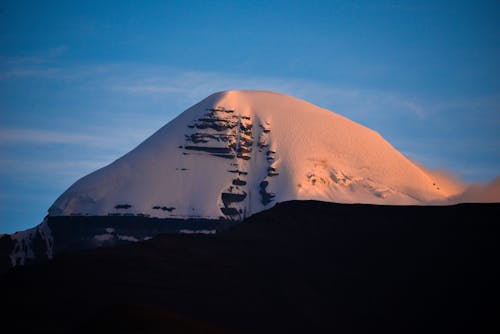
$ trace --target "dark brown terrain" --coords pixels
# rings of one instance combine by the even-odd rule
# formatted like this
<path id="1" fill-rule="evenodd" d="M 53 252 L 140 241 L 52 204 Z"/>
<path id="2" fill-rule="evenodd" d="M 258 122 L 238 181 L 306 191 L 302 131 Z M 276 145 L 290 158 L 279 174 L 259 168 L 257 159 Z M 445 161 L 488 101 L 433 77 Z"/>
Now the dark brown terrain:
<path id="1" fill-rule="evenodd" d="M 0 277 L 3 329 L 14 328 L 13 333 L 298 333 L 364 333 L 368 332 L 415 333 L 499 332 L 500 296 L 498 292 L 499 231 L 500 204 L 469 204 L 441 207 L 347 205 L 308 201 L 280 203 L 272 209 L 252 216 L 242 223 L 216 235 L 162 235 L 145 242 L 117 247 L 58 254 L 53 261 L 13 268 Z"/>

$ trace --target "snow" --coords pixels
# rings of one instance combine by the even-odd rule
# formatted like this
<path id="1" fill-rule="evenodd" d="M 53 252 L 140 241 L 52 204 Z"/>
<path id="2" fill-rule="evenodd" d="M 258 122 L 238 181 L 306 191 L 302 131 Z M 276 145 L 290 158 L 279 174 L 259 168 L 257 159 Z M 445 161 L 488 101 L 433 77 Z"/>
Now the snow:
<path id="1" fill-rule="evenodd" d="M 109 241 L 114 239 L 114 235 L 112 234 L 107 233 L 105 234 L 99 234 L 94 236 L 94 239 L 100 242 L 102 242 Z"/>
<path id="2" fill-rule="evenodd" d="M 164 218 L 187 218 L 194 217 L 239 219 L 272 206 L 278 202 L 295 199 L 304 200 L 310 199 L 344 203 L 363 203 L 396 205 L 411 204 L 421 205 L 443 203 L 457 194 L 454 188 L 439 183 L 438 179 L 402 155 L 376 132 L 333 112 L 287 95 L 264 91 L 227 91 L 214 94 L 185 111 L 129 153 L 107 166 L 80 179 L 61 195 L 49 210 L 49 215 L 70 215 L 76 213 L 92 215 L 125 214 L 138 214 Z"/>
<path id="3" fill-rule="evenodd" d="M 207 229 L 197 230 L 181 229 L 179 232 L 179 233 L 184 234 L 216 234 L 216 230 L 205 230 Z"/>
<path id="4" fill-rule="evenodd" d="M 48 259 L 52 259 L 54 254 L 53 245 L 54 245 L 54 241 L 50 227 L 49 227 L 47 219 L 43 219 L 45 220 L 38 226 L 38 230 L 40 234 L 46 245 L 46 254 Z"/>
<path id="5" fill-rule="evenodd" d="M 48 259 L 53 259 L 53 251 L 54 239 L 46 218 L 42 223 L 35 227 L 24 231 L 14 233 L 10 236 L 15 243 L 13 250 L 9 255 L 12 266 L 20 265 L 24 265 L 28 260 L 36 258 L 36 254 L 33 251 L 32 247 L 34 239 L 39 235 L 46 244 L 46 255 Z"/>
<path id="6" fill-rule="evenodd" d="M 119 235 L 118 234 L 118 239 L 121 240 L 132 242 L 136 242 L 140 241 L 140 240 L 133 236 Z"/>

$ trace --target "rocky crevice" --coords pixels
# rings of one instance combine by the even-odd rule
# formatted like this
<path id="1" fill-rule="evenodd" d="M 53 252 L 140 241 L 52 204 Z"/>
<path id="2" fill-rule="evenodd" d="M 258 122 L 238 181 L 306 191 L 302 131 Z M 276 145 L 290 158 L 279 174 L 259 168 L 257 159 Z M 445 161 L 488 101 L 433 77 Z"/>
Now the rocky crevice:
<path id="1" fill-rule="evenodd" d="M 267 162 L 267 174 L 262 180 L 259 184 L 259 192 L 262 205 L 266 206 L 272 202 L 275 194 L 268 191 L 267 187 L 269 186 L 270 182 L 270 178 L 279 175 L 278 168 L 276 162 L 276 151 L 271 149 L 271 141 L 270 139 L 271 127 L 269 122 L 266 122 L 259 124 L 261 131 L 259 136 L 258 145 L 257 143 L 259 152 L 265 154 L 265 158 Z"/>

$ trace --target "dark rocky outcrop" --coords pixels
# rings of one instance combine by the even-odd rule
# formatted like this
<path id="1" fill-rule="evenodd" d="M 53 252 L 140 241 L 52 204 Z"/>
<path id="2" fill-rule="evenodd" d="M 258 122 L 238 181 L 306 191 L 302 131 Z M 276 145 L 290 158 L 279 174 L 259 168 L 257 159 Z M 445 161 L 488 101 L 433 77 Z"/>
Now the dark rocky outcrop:
<path id="1" fill-rule="evenodd" d="M 245 192 L 241 193 L 223 193 L 221 194 L 221 198 L 225 206 L 227 207 L 232 203 L 238 202 L 242 202 L 247 196 L 247 193 Z"/>
<path id="2" fill-rule="evenodd" d="M 114 208 L 117 209 L 128 209 L 132 207 L 132 205 L 128 204 L 118 204 L 117 206 L 116 204 Z"/>
<path id="3" fill-rule="evenodd" d="M 238 186 L 242 186 L 246 185 L 247 182 L 238 178 L 237 179 L 233 179 L 232 184 Z"/>
<path id="4" fill-rule="evenodd" d="M 266 189 L 269 184 L 269 182 L 267 181 L 262 181 L 259 185 L 259 192 L 261 196 L 261 202 L 263 205 L 267 205 L 268 204 L 272 201 L 275 196 L 273 193 L 269 193 Z"/>
<path id="5" fill-rule="evenodd" d="M 220 154 L 226 154 L 231 152 L 231 149 L 227 147 L 213 147 L 193 146 L 185 146 L 184 149 L 189 150 L 201 151 L 209 153 Z"/>

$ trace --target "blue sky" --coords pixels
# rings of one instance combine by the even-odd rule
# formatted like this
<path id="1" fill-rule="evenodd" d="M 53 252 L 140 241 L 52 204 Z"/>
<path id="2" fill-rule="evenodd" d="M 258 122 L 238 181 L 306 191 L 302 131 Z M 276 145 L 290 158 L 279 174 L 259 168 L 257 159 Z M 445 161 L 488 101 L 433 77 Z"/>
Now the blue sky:
<path id="1" fill-rule="evenodd" d="M 346 116 L 379 132 L 404 154 L 430 168 L 445 169 L 469 182 L 488 182 L 500 174 L 500 7 L 497 1 L 288 1 L 0 1 L 0 234 L 32 227 L 42 220 L 53 201 L 78 178 L 117 159 L 185 109 L 213 92 L 228 89 L 270 89 L 302 98 Z"/>

